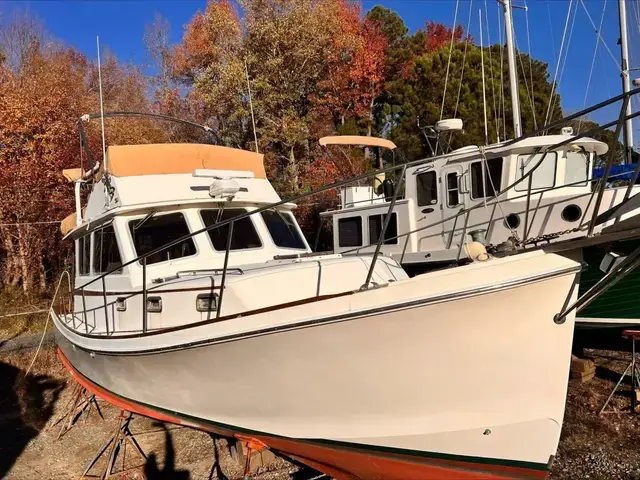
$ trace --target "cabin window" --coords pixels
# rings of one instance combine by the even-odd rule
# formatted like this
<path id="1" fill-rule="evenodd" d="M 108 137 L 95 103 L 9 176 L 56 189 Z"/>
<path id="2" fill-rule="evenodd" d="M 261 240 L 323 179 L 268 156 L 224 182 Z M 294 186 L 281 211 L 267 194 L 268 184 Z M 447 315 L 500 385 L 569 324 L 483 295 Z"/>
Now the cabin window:
<path id="1" fill-rule="evenodd" d="M 417 184 L 417 196 L 418 206 L 432 205 L 437 204 L 438 199 L 437 190 L 437 177 L 435 171 L 430 171 L 418 174 L 416 178 Z"/>
<path id="2" fill-rule="evenodd" d="M 585 152 L 572 152 L 570 151 L 566 153 L 564 184 L 578 187 L 587 185 L 589 161 L 589 154 Z"/>
<path id="3" fill-rule="evenodd" d="M 261 241 L 252 221 L 248 216 L 234 222 L 233 232 L 231 241 L 230 250 L 238 250 L 243 249 L 258 248 L 262 246 Z M 207 227 L 226 220 L 229 220 L 237 216 L 247 213 L 246 209 L 231 208 L 229 209 L 215 209 L 203 210 L 200 212 L 203 222 Z M 211 229 L 207 232 L 215 250 L 222 251 L 226 251 L 230 224 L 226 224 L 220 227 Z"/>
<path id="4" fill-rule="evenodd" d="M 105 273 L 118 268 L 117 273 L 122 273 L 122 264 L 121 257 L 113 225 L 109 225 L 94 232 L 94 242 L 93 246 L 94 252 L 94 273 Z"/>
<path id="5" fill-rule="evenodd" d="M 380 215 L 372 215 L 368 217 L 369 225 L 369 243 L 373 244 L 378 242 L 386 215 L 378 214 Z M 397 219 L 397 214 L 392 212 L 385 234 L 384 244 L 398 244 Z"/>
<path id="6" fill-rule="evenodd" d="M 294 218 L 291 213 L 286 213 L 270 210 L 260 213 L 266 225 L 274 244 L 279 247 L 297 249 L 307 249 L 306 245 L 299 232 Z"/>
<path id="7" fill-rule="evenodd" d="M 470 167 L 471 183 L 471 195 L 473 199 L 494 197 L 501 189 L 503 164 L 503 158 L 495 158 L 486 160 L 486 164 L 487 169 L 484 174 L 484 182 L 483 179 L 483 165 L 485 162 L 481 161 L 472 163 Z"/>
<path id="8" fill-rule="evenodd" d="M 446 175 L 447 201 L 447 207 L 454 207 L 460 204 L 459 197 L 459 192 L 458 175 L 455 171 Z"/>
<path id="9" fill-rule="evenodd" d="M 171 213 L 132 220 L 128 223 L 137 255 L 140 256 L 165 245 L 177 239 L 190 233 L 183 213 Z M 146 264 L 152 264 L 196 255 L 196 249 L 192 237 L 146 258 Z"/>
<path id="10" fill-rule="evenodd" d="M 339 247 L 357 247 L 362 245 L 362 217 L 358 216 L 353 217 L 342 218 L 338 220 Z"/>
<path id="11" fill-rule="evenodd" d="M 549 152 L 545 155 L 544 153 L 524 155 L 518 155 L 516 180 L 521 179 L 539 163 L 541 164 L 533 171 L 531 178 L 531 189 L 549 188 L 553 187 L 555 183 L 557 156 L 557 152 Z M 528 177 L 514 187 L 516 191 L 528 191 L 529 177 Z"/>
<path id="12" fill-rule="evenodd" d="M 85 236 L 78 239 L 78 248 L 77 252 L 79 263 L 79 275 L 90 275 L 90 270 L 91 234 Z"/>

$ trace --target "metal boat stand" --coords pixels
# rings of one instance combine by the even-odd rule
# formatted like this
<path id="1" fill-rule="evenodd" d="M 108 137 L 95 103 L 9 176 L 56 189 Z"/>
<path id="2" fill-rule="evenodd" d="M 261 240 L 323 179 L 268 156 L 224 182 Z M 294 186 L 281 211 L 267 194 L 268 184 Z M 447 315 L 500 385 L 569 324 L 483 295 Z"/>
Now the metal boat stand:
<path id="1" fill-rule="evenodd" d="M 147 461 L 147 457 L 136 440 L 129 427 L 130 422 L 133 417 L 132 413 L 122 410 L 119 415 L 119 420 L 118 425 L 113 434 L 100 449 L 96 456 L 90 461 L 79 480 L 95 478 L 106 480 L 112 478 L 124 479 L 131 478 L 138 478 Z M 127 467 L 126 463 L 127 443 L 131 446 L 134 452 L 143 460 L 142 464 L 131 467 Z M 90 474 L 91 471 L 106 452 L 108 452 L 106 467 L 97 474 Z M 121 468 L 117 471 L 116 463 L 120 463 Z M 117 462 L 120 456 L 121 462 Z"/>
<path id="2" fill-rule="evenodd" d="M 58 418 L 52 426 L 62 423 L 56 439 L 57 441 L 70 430 L 73 426 L 77 424 L 80 419 L 87 420 L 94 409 L 103 421 L 104 417 L 94 394 L 91 394 L 83 387 L 80 384 L 76 383 L 72 391 L 71 397 L 65 408 L 62 416 Z"/>
<path id="3" fill-rule="evenodd" d="M 618 381 L 599 413 L 599 415 L 606 413 L 621 413 L 618 411 L 604 411 L 616 392 L 620 387 L 624 378 L 631 372 L 631 413 L 637 414 L 636 406 L 637 406 L 637 390 L 640 385 L 640 374 L 638 365 L 636 361 L 636 340 L 640 338 L 640 330 L 625 330 L 623 333 L 623 337 L 631 340 L 632 344 L 632 354 L 631 361 Z"/>

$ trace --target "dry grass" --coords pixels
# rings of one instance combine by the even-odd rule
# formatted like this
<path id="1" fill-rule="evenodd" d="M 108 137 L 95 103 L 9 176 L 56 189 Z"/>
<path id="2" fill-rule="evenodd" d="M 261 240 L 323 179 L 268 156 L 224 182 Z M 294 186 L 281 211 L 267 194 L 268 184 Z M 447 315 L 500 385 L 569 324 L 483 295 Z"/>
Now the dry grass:
<path id="1" fill-rule="evenodd" d="M 43 313 L 24 315 L 13 315 L 17 313 L 28 312 L 45 309 L 49 309 L 50 299 L 38 296 L 28 296 L 17 290 L 5 289 L 0 292 L 0 344 L 5 341 L 24 334 L 41 332 L 46 322 L 47 314 Z M 48 329 L 52 329 L 51 325 Z"/>

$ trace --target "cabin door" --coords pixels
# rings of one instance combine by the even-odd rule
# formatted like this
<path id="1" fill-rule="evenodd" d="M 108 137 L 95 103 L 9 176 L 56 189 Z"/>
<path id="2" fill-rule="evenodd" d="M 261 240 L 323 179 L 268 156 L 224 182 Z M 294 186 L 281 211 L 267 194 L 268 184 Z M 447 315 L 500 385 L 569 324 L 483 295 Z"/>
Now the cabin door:
<path id="1" fill-rule="evenodd" d="M 439 180 L 442 192 L 442 201 L 441 205 L 442 217 L 442 235 L 445 248 L 458 248 L 465 225 L 465 216 L 461 215 L 455 216 L 464 210 L 467 200 L 468 192 L 463 187 L 465 182 L 463 180 L 463 167 L 459 165 L 445 167 L 441 171 L 441 176 Z"/>

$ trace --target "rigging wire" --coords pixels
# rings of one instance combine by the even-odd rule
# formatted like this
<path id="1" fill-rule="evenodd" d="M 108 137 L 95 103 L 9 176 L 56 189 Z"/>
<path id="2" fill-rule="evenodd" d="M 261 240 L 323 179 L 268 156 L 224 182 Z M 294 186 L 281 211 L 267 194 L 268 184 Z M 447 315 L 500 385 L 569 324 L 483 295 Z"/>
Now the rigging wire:
<path id="1" fill-rule="evenodd" d="M 442 103 L 441 105 L 440 120 L 442 120 L 444 111 L 444 107 L 446 96 L 448 79 L 450 67 L 452 53 L 455 36 L 456 27 L 457 23 L 457 17 L 459 6 L 459 1 L 461 0 L 456 0 L 456 6 L 454 15 L 454 19 L 449 50 L 449 54 L 446 71 L 445 82 Z"/>
<path id="2" fill-rule="evenodd" d="M 463 57 L 463 63 L 461 71 L 460 81 L 457 96 L 453 117 L 456 118 L 457 111 L 458 109 L 461 92 L 466 62 L 467 52 L 469 43 L 469 38 L 466 39 Z M 473 0 L 470 0 L 469 7 L 469 13 L 467 25 L 467 32 L 469 31 L 470 25 Z"/>
<path id="3" fill-rule="evenodd" d="M 590 70 L 584 97 L 582 109 L 585 109 L 591 82 L 597 54 L 598 54 L 598 48 L 601 37 L 598 33 L 596 36 L 596 42 Z M 607 0 L 604 0 L 603 9 L 598 30 L 599 33 L 602 29 L 603 22 L 606 10 L 607 4 Z M 579 119 L 578 128 L 576 133 L 580 133 L 582 125 L 584 121 L 584 116 Z"/>
<path id="4" fill-rule="evenodd" d="M 501 67 L 500 72 L 501 94 L 500 98 L 501 100 L 501 112 L 503 131 L 503 138 L 506 138 L 506 114 L 505 103 L 504 80 L 504 61 L 503 50 L 504 52 L 503 43 L 503 35 L 504 31 L 501 27 L 501 16 L 498 10 L 498 24 L 500 44 L 500 59 Z"/>
<path id="5" fill-rule="evenodd" d="M 491 85 L 492 96 L 493 110 L 494 121 L 496 124 L 496 135 L 499 132 L 498 123 L 499 122 L 497 112 L 495 93 L 494 78 L 494 72 L 492 60 L 491 47 L 490 32 L 488 14 L 488 9 L 487 0 L 484 0 L 485 6 L 485 15 L 488 45 L 489 61 L 490 65 Z M 499 141 L 499 139 L 496 140 Z"/>
<path id="6" fill-rule="evenodd" d="M 533 113 L 534 129 L 538 129 L 537 125 L 535 107 L 534 84 L 533 79 L 533 75 L 532 58 L 531 49 L 530 30 L 528 14 L 529 9 L 526 0 L 524 0 L 525 12 L 526 28 L 528 49 L 530 73 L 531 91 L 532 113 Z M 523 74 L 524 72 L 524 66 L 523 68 Z"/>
<path id="7" fill-rule="evenodd" d="M 547 7 L 549 23 L 549 29 L 552 46 L 553 60 L 554 58 L 554 65 L 557 64 L 555 41 L 553 33 L 552 20 L 549 4 L 549 2 L 547 2 Z"/>
<path id="8" fill-rule="evenodd" d="M 576 1 L 575 9 L 570 30 L 567 44 L 567 48 L 565 51 L 565 55 L 562 64 L 558 81 L 558 88 L 560 84 L 561 84 L 566 64 L 568 58 L 569 48 L 571 43 L 572 35 L 574 30 L 575 22 L 577 15 L 578 4 Z M 559 100 L 559 96 L 551 99 L 551 112 L 549 120 L 551 120 L 553 113 L 552 113 L 555 106 L 556 100 Z"/>
<path id="9" fill-rule="evenodd" d="M 616 65 L 619 70 L 621 70 L 621 66 L 609 47 L 605 41 L 601 36 L 601 32 L 596 26 L 592 18 L 585 5 L 583 0 L 580 1 L 587 16 L 598 37 L 601 39 L 604 46 Z"/>
<path id="10" fill-rule="evenodd" d="M 526 71 L 524 64 L 522 60 L 522 56 L 518 47 L 517 38 L 515 32 L 515 28 L 513 34 L 515 46 L 519 60 L 521 65 L 525 87 L 527 91 L 527 97 L 529 101 L 532 110 L 534 125 L 534 129 L 537 130 L 537 124 L 535 112 L 535 106 L 533 96 L 533 84 L 531 84 L 531 90 L 529 89 L 529 85 L 527 80 Z"/>
<path id="11" fill-rule="evenodd" d="M 552 82 L 552 86 L 547 110 L 545 118 L 544 124 L 548 124 L 555 91 L 557 83 L 557 79 L 564 48 L 565 41 L 571 15 L 571 11 L 573 4 L 573 0 L 570 0 L 562 38 L 559 55 L 556 61 L 556 65 L 554 71 L 554 77 Z"/>

